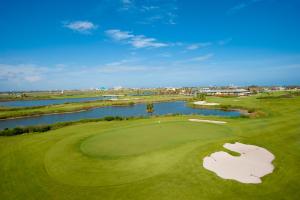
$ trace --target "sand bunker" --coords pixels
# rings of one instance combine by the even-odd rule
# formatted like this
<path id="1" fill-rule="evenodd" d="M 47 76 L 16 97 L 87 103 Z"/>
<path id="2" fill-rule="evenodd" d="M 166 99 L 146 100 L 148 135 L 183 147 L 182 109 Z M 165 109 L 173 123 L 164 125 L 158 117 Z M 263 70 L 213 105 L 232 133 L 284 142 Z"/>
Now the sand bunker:
<path id="1" fill-rule="evenodd" d="M 189 119 L 189 121 L 196 122 L 202 122 L 209 123 L 220 124 L 224 124 L 228 122 L 223 121 L 208 120 L 200 119 Z"/>
<path id="2" fill-rule="evenodd" d="M 127 98 L 123 98 L 125 99 L 108 99 L 111 101 L 126 101 L 131 100 Z"/>
<path id="3" fill-rule="evenodd" d="M 209 156 L 204 158 L 203 163 L 204 168 L 214 172 L 222 178 L 227 179 L 232 179 L 244 183 L 253 183 L 257 184 L 262 182 L 260 178 L 268 174 L 272 173 L 274 167 L 271 162 L 275 159 L 274 155 L 265 149 L 257 146 L 252 145 L 248 145 L 237 142 L 233 144 L 227 143 L 222 146 L 227 149 L 242 154 L 239 156 L 233 156 L 223 151 L 213 153 Z"/>
<path id="4" fill-rule="evenodd" d="M 205 101 L 198 101 L 193 103 L 196 105 L 200 105 L 209 106 L 219 105 L 219 103 L 209 103 Z"/>

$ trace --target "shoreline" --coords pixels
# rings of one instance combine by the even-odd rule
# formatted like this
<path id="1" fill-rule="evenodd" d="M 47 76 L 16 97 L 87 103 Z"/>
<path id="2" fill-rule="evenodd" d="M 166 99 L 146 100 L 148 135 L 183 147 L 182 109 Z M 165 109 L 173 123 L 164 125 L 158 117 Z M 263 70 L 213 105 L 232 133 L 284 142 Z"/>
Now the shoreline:
<path id="1" fill-rule="evenodd" d="M 135 104 L 141 104 L 149 102 L 153 103 L 170 102 L 178 101 L 182 101 L 186 102 L 186 106 L 191 107 L 195 109 L 205 109 L 214 110 L 231 111 L 235 111 L 239 112 L 242 116 L 250 116 L 251 112 L 250 114 L 247 109 L 239 108 L 233 108 L 223 109 L 218 106 L 213 106 L 197 105 L 191 104 L 191 102 L 187 99 L 175 99 L 161 100 L 157 100 L 151 101 L 143 100 L 136 102 L 132 101 L 129 99 L 130 100 L 115 102 L 117 101 L 113 101 L 105 100 L 113 103 L 110 105 L 102 105 L 92 106 L 88 108 L 84 109 L 76 109 L 73 111 L 52 112 L 47 113 L 22 115 L 14 117 L 0 118 L 0 121 L 10 120 L 26 118 L 31 118 L 50 115 L 57 115 L 62 114 L 75 113 L 87 111 L 93 109 L 99 108 L 113 106 L 111 107 L 126 106 L 133 106 L 128 103 L 132 102 Z M 58 105 L 60 104 L 55 104 Z"/>
<path id="2" fill-rule="evenodd" d="M 109 105 L 93 106 L 89 108 L 84 109 L 80 109 L 72 111 L 60 112 L 55 112 L 45 113 L 39 114 L 27 115 L 12 117 L 4 118 L 0 118 L 0 121 L 10 120 L 26 118 L 35 117 L 37 117 L 49 115 L 55 115 L 73 113 L 82 112 L 87 111 L 93 109 L 112 106 L 114 107 L 123 106 L 133 106 L 128 104 L 132 101 L 128 100 L 125 100 L 127 101 L 117 102 L 110 101 L 114 103 L 114 104 Z M 132 103 L 136 104 L 141 104 L 149 102 L 156 103 L 166 102 L 181 101 L 185 101 L 187 100 L 179 99 L 173 99 L 168 100 L 163 100 L 153 101 L 135 102 Z"/>
<path id="3" fill-rule="evenodd" d="M 73 111 L 63 112 L 58 112 L 50 113 L 40 114 L 32 115 L 20 116 L 16 117 L 4 118 L 0 118 L 0 121 L 11 120 L 18 119 L 29 118 L 33 117 L 31 118 L 37 117 L 49 115 L 57 115 L 61 114 L 76 113 L 91 110 L 89 109 L 84 109 L 80 110 Z M 93 109 L 92 107 L 91 109 Z"/>

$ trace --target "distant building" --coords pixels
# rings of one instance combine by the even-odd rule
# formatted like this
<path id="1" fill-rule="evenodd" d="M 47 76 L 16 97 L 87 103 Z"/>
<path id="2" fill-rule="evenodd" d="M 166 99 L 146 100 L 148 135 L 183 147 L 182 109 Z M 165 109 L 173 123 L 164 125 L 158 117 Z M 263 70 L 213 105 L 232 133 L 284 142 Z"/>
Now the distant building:
<path id="1" fill-rule="evenodd" d="M 117 86 L 112 89 L 114 90 L 122 90 L 124 88 L 121 86 Z"/>
<path id="2" fill-rule="evenodd" d="M 104 87 L 99 87 L 101 88 L 96 88 L 97 91 L 107 91 L 108 89 Z"/>
<path id="3" fill-rule="evenodd" d="M 168 91 L 176 91 L 177 88 L 171 87 L 166 87 L 165 89 Z"/>
<path id="4" fill-rule="evenodd" d="M 199 90 L 198 89 L 197 93 L 204 93 L 208 95 L 225 96 L 246 96 L 250 94 L 251 92 L 249 90 L 243 89 L 215 89 L 203 88 Z"/>
<path id="5" fill-rule="evenodd" d="M 285 87 L 278 86 L 280 87 L 272 87 L 271 90 L 281 91 L 285 90 Z"/>

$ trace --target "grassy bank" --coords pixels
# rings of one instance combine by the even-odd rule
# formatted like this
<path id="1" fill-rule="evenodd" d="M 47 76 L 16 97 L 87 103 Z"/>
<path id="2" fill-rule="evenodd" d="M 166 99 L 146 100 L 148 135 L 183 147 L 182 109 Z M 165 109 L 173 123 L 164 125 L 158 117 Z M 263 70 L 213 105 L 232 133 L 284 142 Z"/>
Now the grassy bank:
<path id="1" fill-rule="evenodd" d="M 61 91 L 57 91 L 49 92 L 51 91 L 46 91 L 44 92 L 29 92 L 9 93 L 1 93 L 0 96 L 0 102 L 3 101 L 7 101 L 26 100 L 38 100 L 53 99 L 57 99 L 76 98 L 77 98 L 98 97 L 106 93 L 98 91 L 64 91 L 64 93 L 61 93 Z"/>

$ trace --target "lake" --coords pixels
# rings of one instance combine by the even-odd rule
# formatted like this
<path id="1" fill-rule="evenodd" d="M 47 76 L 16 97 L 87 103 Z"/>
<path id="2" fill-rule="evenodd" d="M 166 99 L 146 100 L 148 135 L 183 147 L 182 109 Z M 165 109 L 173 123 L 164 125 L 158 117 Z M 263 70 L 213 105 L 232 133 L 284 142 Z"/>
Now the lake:
<path id="1" fill-rule="evenodd" d="M 147 116 L 148 114 L 146 111 L 146 104 L 136 104 L 132 106 L 112 106 L 96 108 L 85 111 L 80 112 L 57 114 L 45 115 L 41 116 L 24 118 L 4 120 L 0 120 L 0 129 L 9 128 L 13 128 L 19 126 L 28 126 L 46 124 L 51 124 L 59 122 L 75 121 L 85 119 L 102 118 L 106 116 L 122 116 L 126 117 L 135 116 Z M 176 101 L 174 102 L 163 102 L 154 104 L 154 115 L 162 115 L 179 113 L 182 114 L 188 114 L 211 115 L 217 116 L 232 117 L 239 116 L 242 114 L 237 111 L 226 111 L 214 109 L 200 109 L 192 108 L 186 105 L 186 102 L 182 101 Z"/>
<path id="2" fill-rule="evenodd" d="M 10 101 L 0 102 L 0 106 L 11 107 L 25 107 L 44 106 L 56 104 L 70 103 L 79 102 L 86 102 L 90 101 L 103 100 L 112 99 L 112 98 L 116 99 L 118 97 L 106 96 L 100 96 L 98 97 L 77 98 L 73 98 L 57 99 L 36 100 L 26 100 L 14 101 Z"/>

